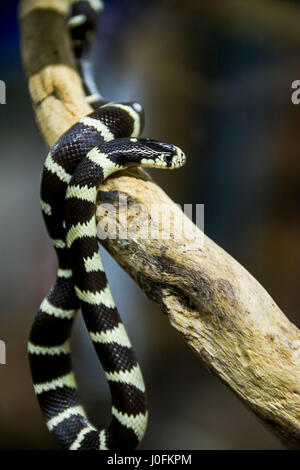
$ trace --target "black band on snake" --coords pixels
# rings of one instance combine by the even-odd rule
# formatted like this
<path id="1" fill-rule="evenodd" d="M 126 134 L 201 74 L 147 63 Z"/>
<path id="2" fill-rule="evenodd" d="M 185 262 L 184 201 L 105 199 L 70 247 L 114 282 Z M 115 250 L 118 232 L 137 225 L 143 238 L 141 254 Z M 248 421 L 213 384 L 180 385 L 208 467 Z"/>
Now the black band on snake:
<path id="1" fill-rule="evenodd" d="M 41 206 L 45 223 L 57 255 L 59 264 L 56 283 L 42 303 L 32 327 L 28 348 L 35 391 L 49 430 L 53 433 L 63 448 L 77 450 L 134 449 L 142 439 L 147 426 L 147 403 L 144 382 L 136 357 L 111 295 L 99 253 L 96 228 L 96 202 L 99 185 L 112 173 L 131 166 L 163 168 L 177 168 L 184 164 L 185 156 L 179 148 L 149 139 L 138 138 L 143 128 L 143 111 L 139 103 L 105 103 L 100 96 L 102 106 L 70 128 L 56 143 L 47 156 L 43 170 L 41 186 Z M 85 323 L 109 384 L 112 401 L 112 417 L 108 426 L 100 431 L 92 425 L 78 399 L 75 377 L 72 371 L 70 351 L 70 335 L 73 322 L 80 308 Z M 97 24 L 94 18 L 96 1 L 75 2 L 75 14 L 70 19 L 74 38 L 76 28 L 80 27 L 80 36 L 85 42 L 90 26 Z M 92 90 L 85 84 L 86 91 L 100 99 L 96 89 Z M 77 58 L 81 58 L 85 46 L 83 42 L 81 49 L 77 51 Z M 93 19 L 85 22 L 83 17 Z"/>

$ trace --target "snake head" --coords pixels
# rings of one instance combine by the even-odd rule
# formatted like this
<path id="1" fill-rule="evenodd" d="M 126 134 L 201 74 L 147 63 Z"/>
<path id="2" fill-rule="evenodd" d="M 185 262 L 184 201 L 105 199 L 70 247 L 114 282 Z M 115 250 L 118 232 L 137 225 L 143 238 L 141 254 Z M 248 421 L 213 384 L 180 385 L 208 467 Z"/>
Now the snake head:
<path id="1" fill-rule="evenodd" d="M 144 167 L 161 168 L 175 169 L 185 165 L 186 157 L 183 151 L 178 147 L 174 145 L 161 142 L 151 139 L 137 139 L 131 138 L 132 145 L 132 152 L 136 157 L 140 165 Z"/>

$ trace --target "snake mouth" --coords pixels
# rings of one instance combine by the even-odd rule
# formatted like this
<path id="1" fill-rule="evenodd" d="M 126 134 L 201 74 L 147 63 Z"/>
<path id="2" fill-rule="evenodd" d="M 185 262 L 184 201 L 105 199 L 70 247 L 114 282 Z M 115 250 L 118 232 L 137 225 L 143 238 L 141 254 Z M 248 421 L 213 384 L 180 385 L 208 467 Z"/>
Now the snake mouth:
<path id="1" fill-rule="evenodd" d="M 179 148 L 174 146 L 174 152 L 171 154 L 163 154 L 158 158 L 165 162 L 164 166 L 165 166 L 169 169 L 174 169 L 182 167 L 185 163 L 186 161 L 186 157 L 183 151 Z"/>
<path id="2" fill-rule="evenodd" d="M 182 167 L 185 163 L 186 159 L 184 152 L 180 149 L 176 147 L 176 151 L 172 153 L 163 153 L 157 157 L 155 158 L 153 162 L 155 167 L 170 169 L 174 169 Z"/>
<path id="3" fill-rule="evenodd" d="M 171 168 L 177 168 L 181 167 L 185 164 L 186 160 L 186 156 L 185 154 L 180 148 L 176 147 L 176 154 L 173 156 L 171 164 Z"/>

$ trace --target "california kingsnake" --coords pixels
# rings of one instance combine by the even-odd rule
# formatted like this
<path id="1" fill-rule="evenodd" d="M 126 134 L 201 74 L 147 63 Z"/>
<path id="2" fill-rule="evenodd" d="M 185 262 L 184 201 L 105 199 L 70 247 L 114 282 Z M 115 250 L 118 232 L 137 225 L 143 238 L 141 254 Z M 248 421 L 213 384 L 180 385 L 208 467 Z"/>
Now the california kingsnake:
<path id="1" fill-rule="evenodd" d="M 48 427 L 64 448 L 73 449 L 134 449 L 143 437 L 147 422 L 147 403 L 143 378 L 134 352 L 111 295 L 99 253 L 96 228 L 96 202 L 99 185 L 111 174 L 124 168 L 135 166 L 162 168 L 177 168 L 184 164 L 185 156 L 179 148 L 149 139 L 138 138 L 143 128 L 143 111 L 139 103 L 105 103 L 73 126 L 57 141 L 48 154 L 44 165 L 41 184 L 41 206 L 45 223 L 57 255 L 59 264 L 56 283 L 42 303 L 32 327 L 28 349 L 35 391 Z M 89 421 L 78 399 L 75 379 L 73 374 L 70 353 L 70 335 L 74 319 L 80 308 L 82 313 L 85 323 L 109 384 L 112 398 L 112 418 L 108 427 L 99 431 Z M 72 27 L 72 36 L 76 38 L 77 57 L 86 59 L 85 46 L 79 47 L 88 37 L 91 26 L 95 27 L 96 0 L 76 2 L 69 23 Z M 98 93 L 85 84 L 86 90 L 95 97 Z"/>

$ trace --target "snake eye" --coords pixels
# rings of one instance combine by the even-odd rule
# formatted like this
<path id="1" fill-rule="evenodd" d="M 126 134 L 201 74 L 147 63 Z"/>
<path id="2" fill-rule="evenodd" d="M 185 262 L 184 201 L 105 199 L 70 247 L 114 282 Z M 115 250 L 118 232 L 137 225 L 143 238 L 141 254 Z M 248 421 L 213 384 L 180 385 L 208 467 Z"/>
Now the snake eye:
<path id="1" fill-rule="evenodd" d="M 167 166 L 171 166 L 174 156 L 173 154 L 166 154 L 165 156 L 164 154 L 164 159 L 167 164 Z"/>
<path id="2" fill-rule="evenodd" d="M 184 165 L 186 161 L 186 157 L 184 153 L 180 148 L 176 147 L 176 153 L 172 157 L 170 165 L 171 168 L 178 168 Z"/>

